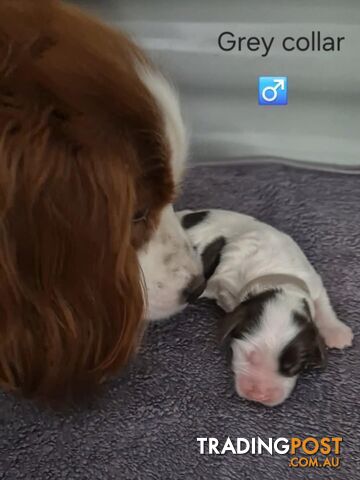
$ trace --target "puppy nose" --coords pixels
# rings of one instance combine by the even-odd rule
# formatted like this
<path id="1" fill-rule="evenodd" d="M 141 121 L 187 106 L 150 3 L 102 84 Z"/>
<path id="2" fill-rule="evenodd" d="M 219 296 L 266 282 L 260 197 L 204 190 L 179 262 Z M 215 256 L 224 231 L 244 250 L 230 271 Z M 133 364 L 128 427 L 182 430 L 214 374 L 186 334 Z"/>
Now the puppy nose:
<path id="1" fill-rule="evenodd" d="M 193 303 L 204 291 L 206 286 L 206 282 L 204 276 L 200 275 L 193 278 L 190 283 L 185 289 L 183 292 L 183 297 L 186 303 Z"/>
<path id="2" fill-rule="evenodd" d="M 281 393 L 280 389 L 276 387 L 270 388 L 265 388 L 253 387 L 252 391 L 247 392 L 247 396 L 249 400 L 251 400 L 262 403 L 272 402 L 276 400 L 276 399 L 280 394 Z"/>

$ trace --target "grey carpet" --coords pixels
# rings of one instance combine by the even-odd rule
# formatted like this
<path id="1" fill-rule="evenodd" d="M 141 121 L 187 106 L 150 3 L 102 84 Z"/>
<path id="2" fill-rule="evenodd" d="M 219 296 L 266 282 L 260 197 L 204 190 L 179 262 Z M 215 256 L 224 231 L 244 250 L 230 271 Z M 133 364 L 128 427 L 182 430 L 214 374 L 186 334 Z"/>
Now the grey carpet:
<path id="1" fill-rule="evenodd" d="M 108 384 L 102 396 L 68 412 L 53 412 L 2 394 L 0 398 L 0 478 L 6 480 L 20 479 L 49 480 L 65 479 L 100 480 L 245 479 L 257 480 L 290 479 L 359 479 L 360 352 L 358 336 L 353 348 L 345 352 L 330 352 L 328 369 L 323 373 L 311 372 L 302 377 L 290 399 L 278 408 L 270 409 L 239 399 L 233 391 L 232 378 L 224 350 L 217 344 L 216 327 L 219 311 L 203 302 L 168 321 L 150 325 L 140 356 L 121 376 Z M 291 234 L 323 276 L 337 313 L 359 334 L 360 318 L 360 177 L 301 170 L 284 166 L 249 166 L 197 167 L 188 174 L 182 201 L 179 206 L 192 208 L 213 207 L 232 209 L 253 215 Z M 216 455 L 200 455 L 196 438 L 213 436 L 223 440 L 227 437 L 257 437 L 319 436 L 343 436 L 342 463 L 339 470 L 289 469 L 287 456 Z"/>

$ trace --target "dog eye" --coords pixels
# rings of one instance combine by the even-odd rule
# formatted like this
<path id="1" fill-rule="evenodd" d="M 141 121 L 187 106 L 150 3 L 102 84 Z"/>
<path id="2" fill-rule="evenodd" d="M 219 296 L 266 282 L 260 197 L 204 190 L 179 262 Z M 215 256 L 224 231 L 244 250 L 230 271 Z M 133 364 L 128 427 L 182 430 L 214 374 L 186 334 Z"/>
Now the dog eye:
<path id="1" fill-rule="evenodd" d="M 134 223 L 138 223 L 141 222 L 146 221 L 149 213 L 149 209 L 143 209 L 145 210 L 140 210 L 136 212 L 132 219 L 133 224 Z"/>

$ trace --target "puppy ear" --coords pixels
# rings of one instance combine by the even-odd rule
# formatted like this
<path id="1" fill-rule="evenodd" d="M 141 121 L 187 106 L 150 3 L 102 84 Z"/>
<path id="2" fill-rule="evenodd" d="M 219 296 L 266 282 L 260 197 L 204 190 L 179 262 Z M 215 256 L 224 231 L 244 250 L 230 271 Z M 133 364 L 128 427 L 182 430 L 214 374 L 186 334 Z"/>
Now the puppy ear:
<path id="1" fill-rule="evenodd" d="M 326 345 L 324 340 L 321 336 L 317 327 L 313 320 L 308 303 L 304 298 L 303 300 L 304 310 L 307 320 L 305 323 L 301 321 L 301 315 L 296 315 L 297 321 L 305 325 L 305 329 L 303 330 L 305 347 L 308 347 L 306 367 L 317 368 L 322 368 L 326 367 L 327 361 L 327 354 Z"/>
<path id="2" fill-rule="evenodd" d="M 325 343 L 323 339 L 318 332 L 316 334 L 313 341 L 312 346 L 307 364 L 308 367 L 314 368 L 325 368 L 327 364 L 327 352 Z"/>
<path id="3" fill-rule="evenodd" d="M 246 333 L 250 333 L 259 326 L 264 310 L 266 303 L 275 298 L 278 292 L 275 290 L 271 290 L 252 296 L 237 306 L 238 299 L 230 294 L 231 289 L 226 289 L 225 292 L 229 295 L 226 299 L 227 302 L 233 302 L 231 310 L 234 310 L 226 316 L 222 326 L 222 332 L 221 337 L 222 341 L 228 337 L 233 332 L 237 338 L 241 338 Z"/>
<path id="4" fill-rule="evenodd" d="M 236 329 L 240 329 L 245 325 L 247 318 L 247 313 L 246 309 L 243 305 L 239 305 L 234 311 L 226 315 L 221 321 L 219 332 L 219 337 L 222 344 L 231 334 Z"/>
<path id="5" fill-rule="evenodd" d="M 306 368 L 322 368 L 326 366 L 326 361 L 327 355 L 324 341 L 320 336 L 315 325 L 309 320 L 298 334 L 286 347 L 282 352 L 279 359 L 280 370 L 282 374 L 289 377 L 297 375 Z"/>
<path id="6" fill-rule="evenodd" d="M 220 262 L 221 254 L 224 247 L 226 243 L 225 238 L 221 236 L 212 241 L 205 249 L 201 255 L 202 259 L 204 274 L 205 279 L 208 280 L 214 273 Z"/>

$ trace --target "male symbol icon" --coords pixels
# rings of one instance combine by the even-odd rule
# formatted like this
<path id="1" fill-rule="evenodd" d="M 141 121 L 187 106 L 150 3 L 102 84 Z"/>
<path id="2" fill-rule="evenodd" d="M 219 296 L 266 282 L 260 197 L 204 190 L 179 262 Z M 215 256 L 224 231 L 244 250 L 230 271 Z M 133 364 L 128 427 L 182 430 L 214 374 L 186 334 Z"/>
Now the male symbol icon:
<path id="1" fill-rule="evenodd" d="M 272 77 L 269 76 L 265 77 L 259 77 L 258 82 L 258 101 L 259 105 L 287 105 L 288 101 L 287 94 L 287 77 Z"/>

